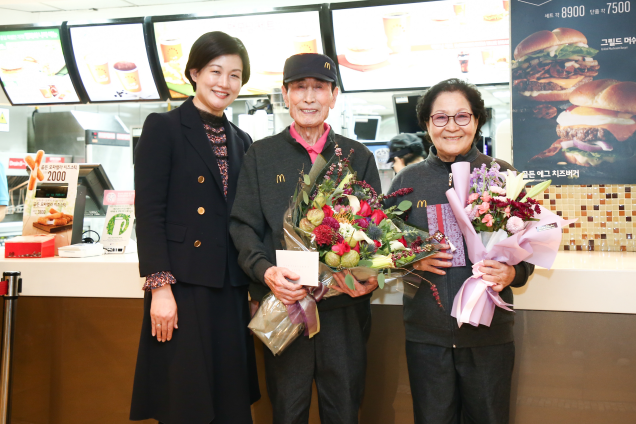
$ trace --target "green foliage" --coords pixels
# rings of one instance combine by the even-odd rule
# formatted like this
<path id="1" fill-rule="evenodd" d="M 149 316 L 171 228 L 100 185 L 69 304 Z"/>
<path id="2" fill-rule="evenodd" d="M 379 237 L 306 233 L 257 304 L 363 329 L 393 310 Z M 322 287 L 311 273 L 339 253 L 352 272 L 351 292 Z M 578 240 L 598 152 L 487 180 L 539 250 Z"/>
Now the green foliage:
<path id="1" fill-rule="evenodd" d="M 354 280 L 351 274 L 347 274 L 345 278 L 345 282 L 349 289 L 354 290 L 355 290 Z"/>
<path id="2" fill-rule="evenodd" d="M 377 278 L 379 287 L 381 289 L 383 289 L 385 284 L 385 277 L 383 273 L 379 273 Z"/>

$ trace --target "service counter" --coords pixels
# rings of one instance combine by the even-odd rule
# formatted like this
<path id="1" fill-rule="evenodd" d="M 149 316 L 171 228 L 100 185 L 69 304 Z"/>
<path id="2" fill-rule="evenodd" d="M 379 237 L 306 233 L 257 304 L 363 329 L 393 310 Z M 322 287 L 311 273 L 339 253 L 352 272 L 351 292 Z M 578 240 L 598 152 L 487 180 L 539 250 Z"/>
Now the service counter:
<path id="1" fill-rule="evenodd" d="M 137 254 L 112 255 L 90 258 L 4 259 L 1 249 L 0 271 L 22 271 L 23 292 L 17 306 L 12 422 L 40 424 L 126 423 L 143 309 L 143 279 L 139 279 Z M 560 252 L 552 270 L 537 268 L 526 287 L 514 289 L 516 312 L 515 339 L 517 351 L 512 396 L 512 423 L 558 422 L 563 423 L 636 423 L 636 253 Z M 404 329 L 402 321 L 402 294 L 395 288 L 376 292 L 373 301 L 373 325 L 368 347 L 369 357 L 366 392 L 360 422 L 364 424 L 413 423 L 410 390 L 404 350 Z M 259 424 L 271 423 L 271 412 L 265 386 L 262 358 L 262 344 L 256 343 L 262 399 L 253 406 L 254 423 Z M 319 423 L 315 390 L 310 423 Z"/>

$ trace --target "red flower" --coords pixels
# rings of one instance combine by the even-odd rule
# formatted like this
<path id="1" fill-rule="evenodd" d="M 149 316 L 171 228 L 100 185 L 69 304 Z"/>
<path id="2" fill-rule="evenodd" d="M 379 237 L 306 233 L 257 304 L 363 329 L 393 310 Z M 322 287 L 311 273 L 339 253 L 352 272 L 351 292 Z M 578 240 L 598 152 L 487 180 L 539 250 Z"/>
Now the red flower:
<path id="1" fill-rule="evenodd" d="M 320 225 L 313 229 L 313 233 L 316 238 L 316 245 L 331 245 L 335 244 L 337 239 L 335 230 L 327 225 Z"/>
<path id="2" fill-rule="evenodd" d="M 332 250 L 336 253 L 341 256 L 350 251 L 351 249 L 348 243 L 344 241 L 342 241 L 333 246 L 332 245 Z"/>
<path id="3" fill-rule="evenodd" d="M 382 244 L 381 243 L 381 242 L 377 240 L 373 240 L 376 247 L 379 248 L 380 248 Z"/>
<path id="4" fill-rule="evenodd" d="M 403 247 L 408 247 L 407 244 L 407 242 L 404 237 L 401 238 L 397 240 L 399 241 L 405 246 Z"/>
<path id="5" fill-rule="evenodd" d="M 379 225 L 382 220 L 386 218 L 387 218 L 387 216 L 382 210 L 378 209 L 377 209 L 372 212 L 370 216 L 376 225 Z"/>
<path id="6" fill-rule="evenodd" d="M 353 249 L 354 250 L 360 254 L 360 250 L 359 243 L 358 241 Z"/>
<path id="7" fill-rule="evenodd" d="M 360 202 L 360 210 L 358 213 L 359 216 L 366 217 L 370 216 L 372 212 L 372 207 L 371 209 L 370 205 L 364 200 Z"/>
<path id="8" fill-rule="evenodd" d="M 331 207 L 327 205 L 323 205 L 322 209 L 325 217 L 333 217 L 334 213 L 332 208 Z"/>

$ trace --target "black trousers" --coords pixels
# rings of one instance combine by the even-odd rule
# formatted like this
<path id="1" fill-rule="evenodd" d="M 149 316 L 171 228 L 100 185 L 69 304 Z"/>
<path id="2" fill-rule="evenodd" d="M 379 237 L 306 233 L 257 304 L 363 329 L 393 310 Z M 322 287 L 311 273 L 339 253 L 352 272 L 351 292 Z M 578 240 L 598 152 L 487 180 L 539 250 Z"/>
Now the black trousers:
<path id="1" fill-rule="evenodd" d="M 449 348 L 421 343 L 406 341 L 407 360 L 414 410 L 415 424 L 499 424 L 509 423 L 510 393 L 515 351 L 514 342 L 499 345 L 468 348 Z"/>
<path id="2" fill-rule="evenodd" d="M 358 422 L 358 412 L 364 394 L 366 366 L 366 344 L 370 331 L 371 322 L 370 301 L 366 300 L 349 306 L 320 312 L 320 332 L 311 339 L 302 335 L 279 356 L 275 357 L 268 349 L 264 349 L 267 390 L 273 406 L 273 423 L 278 424 L 308 424 L 312 390 L 312 381 L 315 380 L 318 393 L 320 418 L 322 424 L 354 424 Z"/>

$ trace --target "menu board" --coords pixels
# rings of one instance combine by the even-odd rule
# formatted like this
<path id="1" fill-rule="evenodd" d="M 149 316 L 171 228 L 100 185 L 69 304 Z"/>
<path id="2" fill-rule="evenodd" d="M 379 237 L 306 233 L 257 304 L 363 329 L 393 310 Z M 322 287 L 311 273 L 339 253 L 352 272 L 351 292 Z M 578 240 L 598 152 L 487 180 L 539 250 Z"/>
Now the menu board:
<path id="1" fill-rule="evenodd" d="M 160 96 L 151 72 L 143 34 L 143 25 L 140 23 L 124 24 L 77 27 L 71 27 L 70 32 L 74 56 L 80 77 L 91 102 L 150 100 L 159 100 Z"/>
<path id="2" fill-rule="evenodd" d="M 512 73 L 512 100 L 513 158 L 514 166 L 534 180 L 551 180 L 558 185 L 636 184 L 636 60 L 636 1 L 633 10 L 629 1 L 601 2 L 594 0 L 554 0 L 547 3 L 532 1 L 525 3 L 515 0 L 511 13 L 512 30 L 511 47 L 513 52 Z"/>
<path id="3" fill-rule="evenodd" d="M 30 29 L 6 31 L 0 31 L 0 78 L 9 99 L 13 105 L 38 104 L 73 103 L 79 103 L 80 100 L 69 77 L 60 39 L 59 29 L 54 28 L 46 29 Z"/>
<path id="4" fill-rule="evenodd" d="M 332 10 L 334 34 L 340 73 L 344 91 L 357 91 L 430 87 L 442 80 L 455 77 L 477 84 L 509 82 L 509 0 L 473 0 L 469 1 L 440 1 Z"/>
<path id="5" fill-rule="evenodd" d="M 317 11 L 268 14 L 161 22 L 154 22 L 154 29 L 158 54 L 164 76 L 172 98 L 183 98 L 194 94 L 191 85 L 184 73 L 192 45 L 203 34 L 214 31 L 221 31 L 240 39 L 246 47 L 250 59 L 251 71 L 250 81 L 242 87 L 240 95 L 272 94 L 274 88 L 280 88 L 283 83 L 283 69 L 286 58 L 297 53 L 323 53 L 322 39 L 320 30 L 319 15 Z"/>

